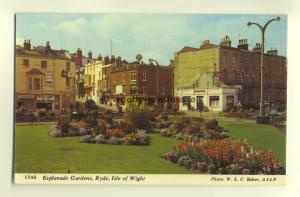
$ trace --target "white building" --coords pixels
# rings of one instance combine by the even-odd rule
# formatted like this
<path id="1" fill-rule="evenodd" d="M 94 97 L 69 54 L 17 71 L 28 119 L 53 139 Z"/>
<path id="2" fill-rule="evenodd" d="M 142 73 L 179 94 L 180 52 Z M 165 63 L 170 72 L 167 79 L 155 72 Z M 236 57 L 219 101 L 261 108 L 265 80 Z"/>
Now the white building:
<path id="1" fill-rule="evenodd" d="M 180 98 L 179 109 L 183 111 L 192 110 L 198 110 L 201 105 L 211 111 L 221 112 L 231 108 L 237 105 L 238 101 L 238 94 L 241 87 L 239 86 L 231 86 L 227 85 L 222 82 L 215 76 L 212 74 L 206 73 L 201 75 L 198 80 L 194 83 L 192 87 L 186 87 L 174 90 L 175 96 Z M 202 105 L 200 100 L 202 100 Z"/>
<path id="2" fill-rule="evenodd" d="M 90 62 L 84 65 L 84 86 L 86 97 L 87 98 L 94 100 L 97 104 L 99 102 L 101 86 L 102 74 L 102 68 L 104 64 L 105 63 L 101 60 L 91 60 Z"/>

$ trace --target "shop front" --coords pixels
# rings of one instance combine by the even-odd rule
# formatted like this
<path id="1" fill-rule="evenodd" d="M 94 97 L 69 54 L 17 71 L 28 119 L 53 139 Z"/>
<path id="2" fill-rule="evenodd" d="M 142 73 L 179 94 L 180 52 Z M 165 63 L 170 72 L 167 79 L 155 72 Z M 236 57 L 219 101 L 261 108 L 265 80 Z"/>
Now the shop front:
<path id="1" fill-rule="evenodd" d="M 55 94 L 37 94 L 39 95 L 33 94 L 17 94 L 16 97 L 16 108 L 26 110 L 24 111 L 30 110 L 34 111 L 39 109 L 43 109 L 47 111 L 50 110 L 54 110 L 52 111 L 59 110 L 60 108 L 60 96 Z"/>
<path id="2" fill-rule="evenodd" d="M 210 88 L 206 89 L 196 88 L 188 88 L 182 89 L 177 92 L 177 95 L 179 95 L 181 99 L 181 101 L 179 105 L 179 109 L 182 111 L 193 111 L 197 110 L 198 111 L 208 109 L 209 111 L 213 111 L 220 112 L 231 109 L 232 107 L 236 106 L 236 105 L 238 101 L 238 90 L 237 88 L 221 87 L 219 88 Z"/>

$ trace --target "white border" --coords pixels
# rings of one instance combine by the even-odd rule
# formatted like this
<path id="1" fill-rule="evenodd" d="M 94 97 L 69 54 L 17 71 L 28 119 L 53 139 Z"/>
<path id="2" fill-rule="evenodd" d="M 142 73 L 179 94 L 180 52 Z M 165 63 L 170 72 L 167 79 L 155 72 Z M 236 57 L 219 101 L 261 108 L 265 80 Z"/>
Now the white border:
<path id="1" fill-rule="evenodd" d="M 299 157 L 300 145 L 299 141 L 300 137 L 300 133 L 298 124 L 299 120 L 298 111 L 299 113 L 299 69 L 300 65 L 298 59 L 300 50 L 299 29 L 299 4 L 297 0 L 225 0 L 153 0 L 149 1 L 135 0 L 107 0 L 103 1 L 97 0 L 78 0 L 74 1 L 66 0 L 45 0 L 41 1 L 35 0 L 12 0 L 8 1 L 0 0 L 0 22 L 1 26 L 0 47 L 0 58 L 1 74 L 0 89 L 1 93 L 0 112 L 0 149 L 1 153 L 0 166 L 0 190 L 1 196 L 59 196 L 66 195 L 74 197 L 91 195 L 110 196 L 153 196 L 157 195 L 170 196 L 186 196 L 190 195 L 205 196 L 273 196 L 293 196 L 300 193 L 299 180 L 299 170 L 300 166 Z M 196 187 L 186 186 L 182 187 L 160 186 L 141 186 L 137 187 L 127 186 L 118 187 L 106 186 L 97 187 L 93 186 L 68 186 L 58 185 L 54 186 L 42 185 L 37 186 L 29 185 L 24 186 L 20 185 L 13 185 L 11 175 L 12 164 L 13 114 L 13 77 L 14 33 L 13 29 L 14 25 L 14 12 L 113 12 L 118 13 L 123 12 L 146 13 L 263 13 L 275 13 L 288 14 L 288 107 L 287 156 L 287 185 L 283 187 Z"/>

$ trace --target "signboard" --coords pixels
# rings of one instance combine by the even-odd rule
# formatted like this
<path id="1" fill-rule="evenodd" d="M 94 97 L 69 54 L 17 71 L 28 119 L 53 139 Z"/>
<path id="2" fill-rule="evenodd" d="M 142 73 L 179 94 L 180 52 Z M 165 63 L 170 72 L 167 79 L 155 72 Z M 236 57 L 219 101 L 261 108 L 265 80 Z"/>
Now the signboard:
<path id="1" fill-rule="evenodd" d="M 205 93 L 206 91 L 206 89 L 202 89 L 196 88 L 194 89 L 194 93 Z"/>
<path id="2" fill-rule="evenodd" d="M 53 71 L 45 71 L 45 86 L 52 86 L 53 84 Z"/>
<path id="3" fill-rule="evenodd" d="M 33 95 L 17 95 L 17 99 L 33 99 L 36 97 Z"/>
<path id="4" fill-rule="evenodd" d="M 49 102 L 54 101 L 55 97 L 54 95 L 37 95 L 36 101 L 37 100 L 39 102 Z"/>

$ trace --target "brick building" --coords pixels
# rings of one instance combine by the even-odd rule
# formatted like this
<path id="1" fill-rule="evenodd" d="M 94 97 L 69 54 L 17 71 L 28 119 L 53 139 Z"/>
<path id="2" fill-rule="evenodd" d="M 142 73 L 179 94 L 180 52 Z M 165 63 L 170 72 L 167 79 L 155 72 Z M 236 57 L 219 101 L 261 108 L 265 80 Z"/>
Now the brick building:
<path id="1" fill-rule="evenodd" d="M 246 39 L 239 40 L 239 45 L 236 47 L 232 47 L 230 38 L 226 35 L 221 41 L 219 45 L 212 44 L 205 40 L 199 48 L 185 47 L 175 55 L 174 70 L 174 87 L 175 95 L 180 95 L 179 92 L 182 88 L 187 88 L 191 87 L 200 88 L 207 88 L 205 87 L 194 87 L 196 82 L 203 74 L 212 73 L 223 83 L 230 86 L 234 86 L 238 85 L 242 88 L 237 92 L 238 100 L 246 107 L 257 107 L 259 103 L 260 93 L 260 55 L 261 47 L 258 43 L 253 50 L 250 50 Z M 277 49 L 270 49 L 264 56 L 264 101 L 277 102 L 285 104 L 286 100 L 287 70 L 287 58 L 279 55 Z"/>
<path id="2" fill-rule="evenodd" d="M 171 97 L 173 94 L 173 83 L 172 66 L 163 66 L 156 64 L 155 66 L 152 61 L 147 64 L 141 61 L 138 61 L 130 63 L 116 59 L 112 64 L 106 65 L 111 62 L 103 60 L 107 63 L 103 68 L 102 72 L 103 74 L 103 79 L 100 83 L 102 84 L 102 88 L 103 92 L 107 94 L 111 98 L 120 97 L 124 97 L 129 95 L 142 98 Z"/>

